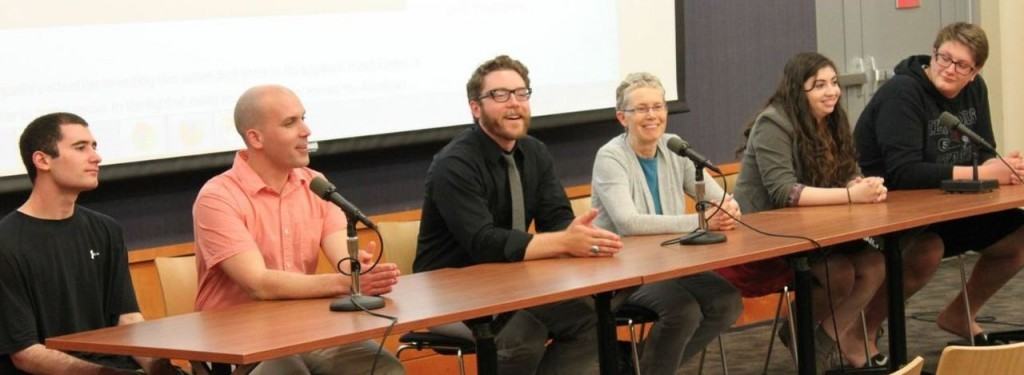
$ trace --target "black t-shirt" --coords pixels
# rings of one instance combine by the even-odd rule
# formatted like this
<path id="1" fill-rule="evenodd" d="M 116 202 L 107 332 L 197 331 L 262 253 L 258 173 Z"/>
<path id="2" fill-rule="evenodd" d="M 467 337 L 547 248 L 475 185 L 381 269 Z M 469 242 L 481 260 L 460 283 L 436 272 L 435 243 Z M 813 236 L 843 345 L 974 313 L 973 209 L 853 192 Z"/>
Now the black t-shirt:
<path id="1" fill-rule="evenodd" d="M 954 165 L 970 165 L 972 161 L 971 149 L 961 141 L 960 133 L 941 127 L 938 120 L 943 111 L 959 117 L 963 124 L 995 146 L 985 82 L 980 75 L 967 85 L 953 98 L 946 98 L 939 93 L 925 73 L 925 66 L 931 61 L 928 55 L 908 57 L 895 68 L 896 75 L 881 87 L 865 108 L 858 121 L 854 133 L 861 169 L 866 176 L 884 176 L 886 185 L 891 189 L 937 188 L 942 180 L 951 178 Z M 982 149 L 980 145 L 972 145 L 979 153 L 979 163 L 995 156 L 992 152 Z"/>
<path id="2" fill-rule="evenodd" d="M 72 217 L 61 220 L 45 220 L 34 218 L 17 211 L 12 212 L 0 220 L 0 298 L 3 302 L 0 308 L 0 374 L 19 373 L 11 362 L 10 355 L 37 343 L 43 344 L 46 338 L 117 325 L 120 315 L 139 311 L 128 270 L 127 255 L 121 228 L 113 219 L 77 205 Z M 130 357 L 71 353 L 79 358 L 109 366 L 128 368 L 138 368 Z"/>
<path id="3" fill-rule="evenodd" d="M 458 135 L 436 155 L 428 171 L 417 252 L 412 269 L 417 272 L 449 267 L 462 267 L 480 263 L 522 261 L 526 248 L 532 237 L 529 233 L 512 229 L 512 210 L 506 163 L 501 155 L 504 151 L 476 125 Z M 547 232 L 565 229 L 575 219 L 569 202 L 555 172 L 552 158 L 544 144 L 533 137 L 527 136 L 517 140 L 513 153 L 521 176 L 526 225 L 534 224 L 537 232 Z"/>

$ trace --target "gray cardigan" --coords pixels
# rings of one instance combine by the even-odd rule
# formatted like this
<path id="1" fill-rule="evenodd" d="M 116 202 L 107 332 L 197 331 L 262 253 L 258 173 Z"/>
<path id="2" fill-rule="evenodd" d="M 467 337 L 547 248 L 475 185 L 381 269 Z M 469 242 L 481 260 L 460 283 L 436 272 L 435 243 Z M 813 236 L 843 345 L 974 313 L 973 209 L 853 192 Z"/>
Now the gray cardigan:
<path id="1" fill-rule="evenodd" d="M 748 213 L 787 207 L 795 185 L 800 184 L 798 179 L 803 168 L 799 159 L 794 156 L 799 155 L 798 144 L 794 137 L 794 125 L 777 106 L 769 106 L 762 111 L 755 120 L 748 138 L 734 192 L 735 198 L 743 213 Z M 849 176 L 850 180 L 857 176 Z"/>
<path id="2" fill-rule="evenodd" d="M 621 235 L 676 233 L 690 231 L 698 227 L 697 214 L 684 214 L 685 206 L 684 192 L 692 196 L 695 192 L 694 164 L 688 159 L 674 154 L 667 149 L 667 140 L 675 135 L 666 134 L 659 140 L 655 157 L 658 165 L 658 181 L 663 215 L 655 214 L 654 202 L 636 154 L 628 144 L 625 133 L 614 138 L 600 148 L 595 159 L 592 184 L 592 207 L 599 209 L 600 213 L 595 221 L 595 225 Z M 705 199 L 718 201 L 724 192 L 716 182 L 705 173 Z"/>

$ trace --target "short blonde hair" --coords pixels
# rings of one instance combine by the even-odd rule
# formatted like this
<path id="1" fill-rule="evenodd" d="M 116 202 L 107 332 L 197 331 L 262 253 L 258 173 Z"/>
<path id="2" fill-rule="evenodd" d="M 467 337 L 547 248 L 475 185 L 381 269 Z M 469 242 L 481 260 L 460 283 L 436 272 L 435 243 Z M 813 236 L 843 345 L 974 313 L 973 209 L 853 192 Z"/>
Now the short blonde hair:
<path id="1" fill-rule="evenodd" d="M 986 34 L 981 27 L 970 23 L 961 22 L 957 22 L 944 27 L 939 31 L 933 44 L 933 48 L 937 51 L 940 46 L 945 42 L 954 41 L 961 43 L 966 46 L 971 50 L 972 57 L 977 68 L 983 67 L 989 54 L 989 47 Z"/>

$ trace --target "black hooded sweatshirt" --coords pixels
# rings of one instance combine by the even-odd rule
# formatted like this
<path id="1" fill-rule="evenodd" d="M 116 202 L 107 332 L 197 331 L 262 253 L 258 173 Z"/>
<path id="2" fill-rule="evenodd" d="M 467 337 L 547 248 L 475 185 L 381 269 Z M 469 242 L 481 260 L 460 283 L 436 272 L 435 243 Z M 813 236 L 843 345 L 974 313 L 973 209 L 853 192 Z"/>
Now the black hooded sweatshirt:
<path id="1" fill-rule="evenodd" d="M 942 180 L 952 178 L 953 165 L 970 165 L 972 161 L 971 151 L 961 140 L 961 134 L 939 126 L 938 120 L 942 112 L 949 112 L 957 117 L 970 129 L 995 146 L 987 95 L 987 88 L 980 74 L 962 89 L 955 98 L 949 99 L 940 94 L 924 72 L 930 61 L 930 56 L 920 55 L 907 58 L 896 66 L 895 75 L 879 89 L 858 119 L 854 134 L 861 170 L 867 176 L 884 176 L 886 186 L 892 189 L 938 188 Z M 972 145 L 978 152 L 980 164 L 996 155 L 985 149 L 979 145 Z"/>

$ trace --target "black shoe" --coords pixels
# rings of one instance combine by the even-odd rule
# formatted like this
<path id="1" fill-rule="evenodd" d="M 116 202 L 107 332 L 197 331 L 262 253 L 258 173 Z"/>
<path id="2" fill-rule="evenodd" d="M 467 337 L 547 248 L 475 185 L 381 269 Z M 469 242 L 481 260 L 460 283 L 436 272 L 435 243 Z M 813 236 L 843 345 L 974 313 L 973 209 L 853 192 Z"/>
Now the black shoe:
<path id="1" fill-rule="evenodd" d="M 973 337 L 974 346 L 992 346 L 1008 344 L 1009 342 L 992 338 L 988 334 L 983 332 L 978 334 Z M 947 341 L 947 345 L 971 346 L 971 340 L 961 339 L 948 342 Z"/>
<path id="2" fill-rule="evenodd" d="M 882 353 L 878 353 L 868 359 L 865 367 L 887 367 L 889 363 L 889 359 L 888 356 Z"/>

